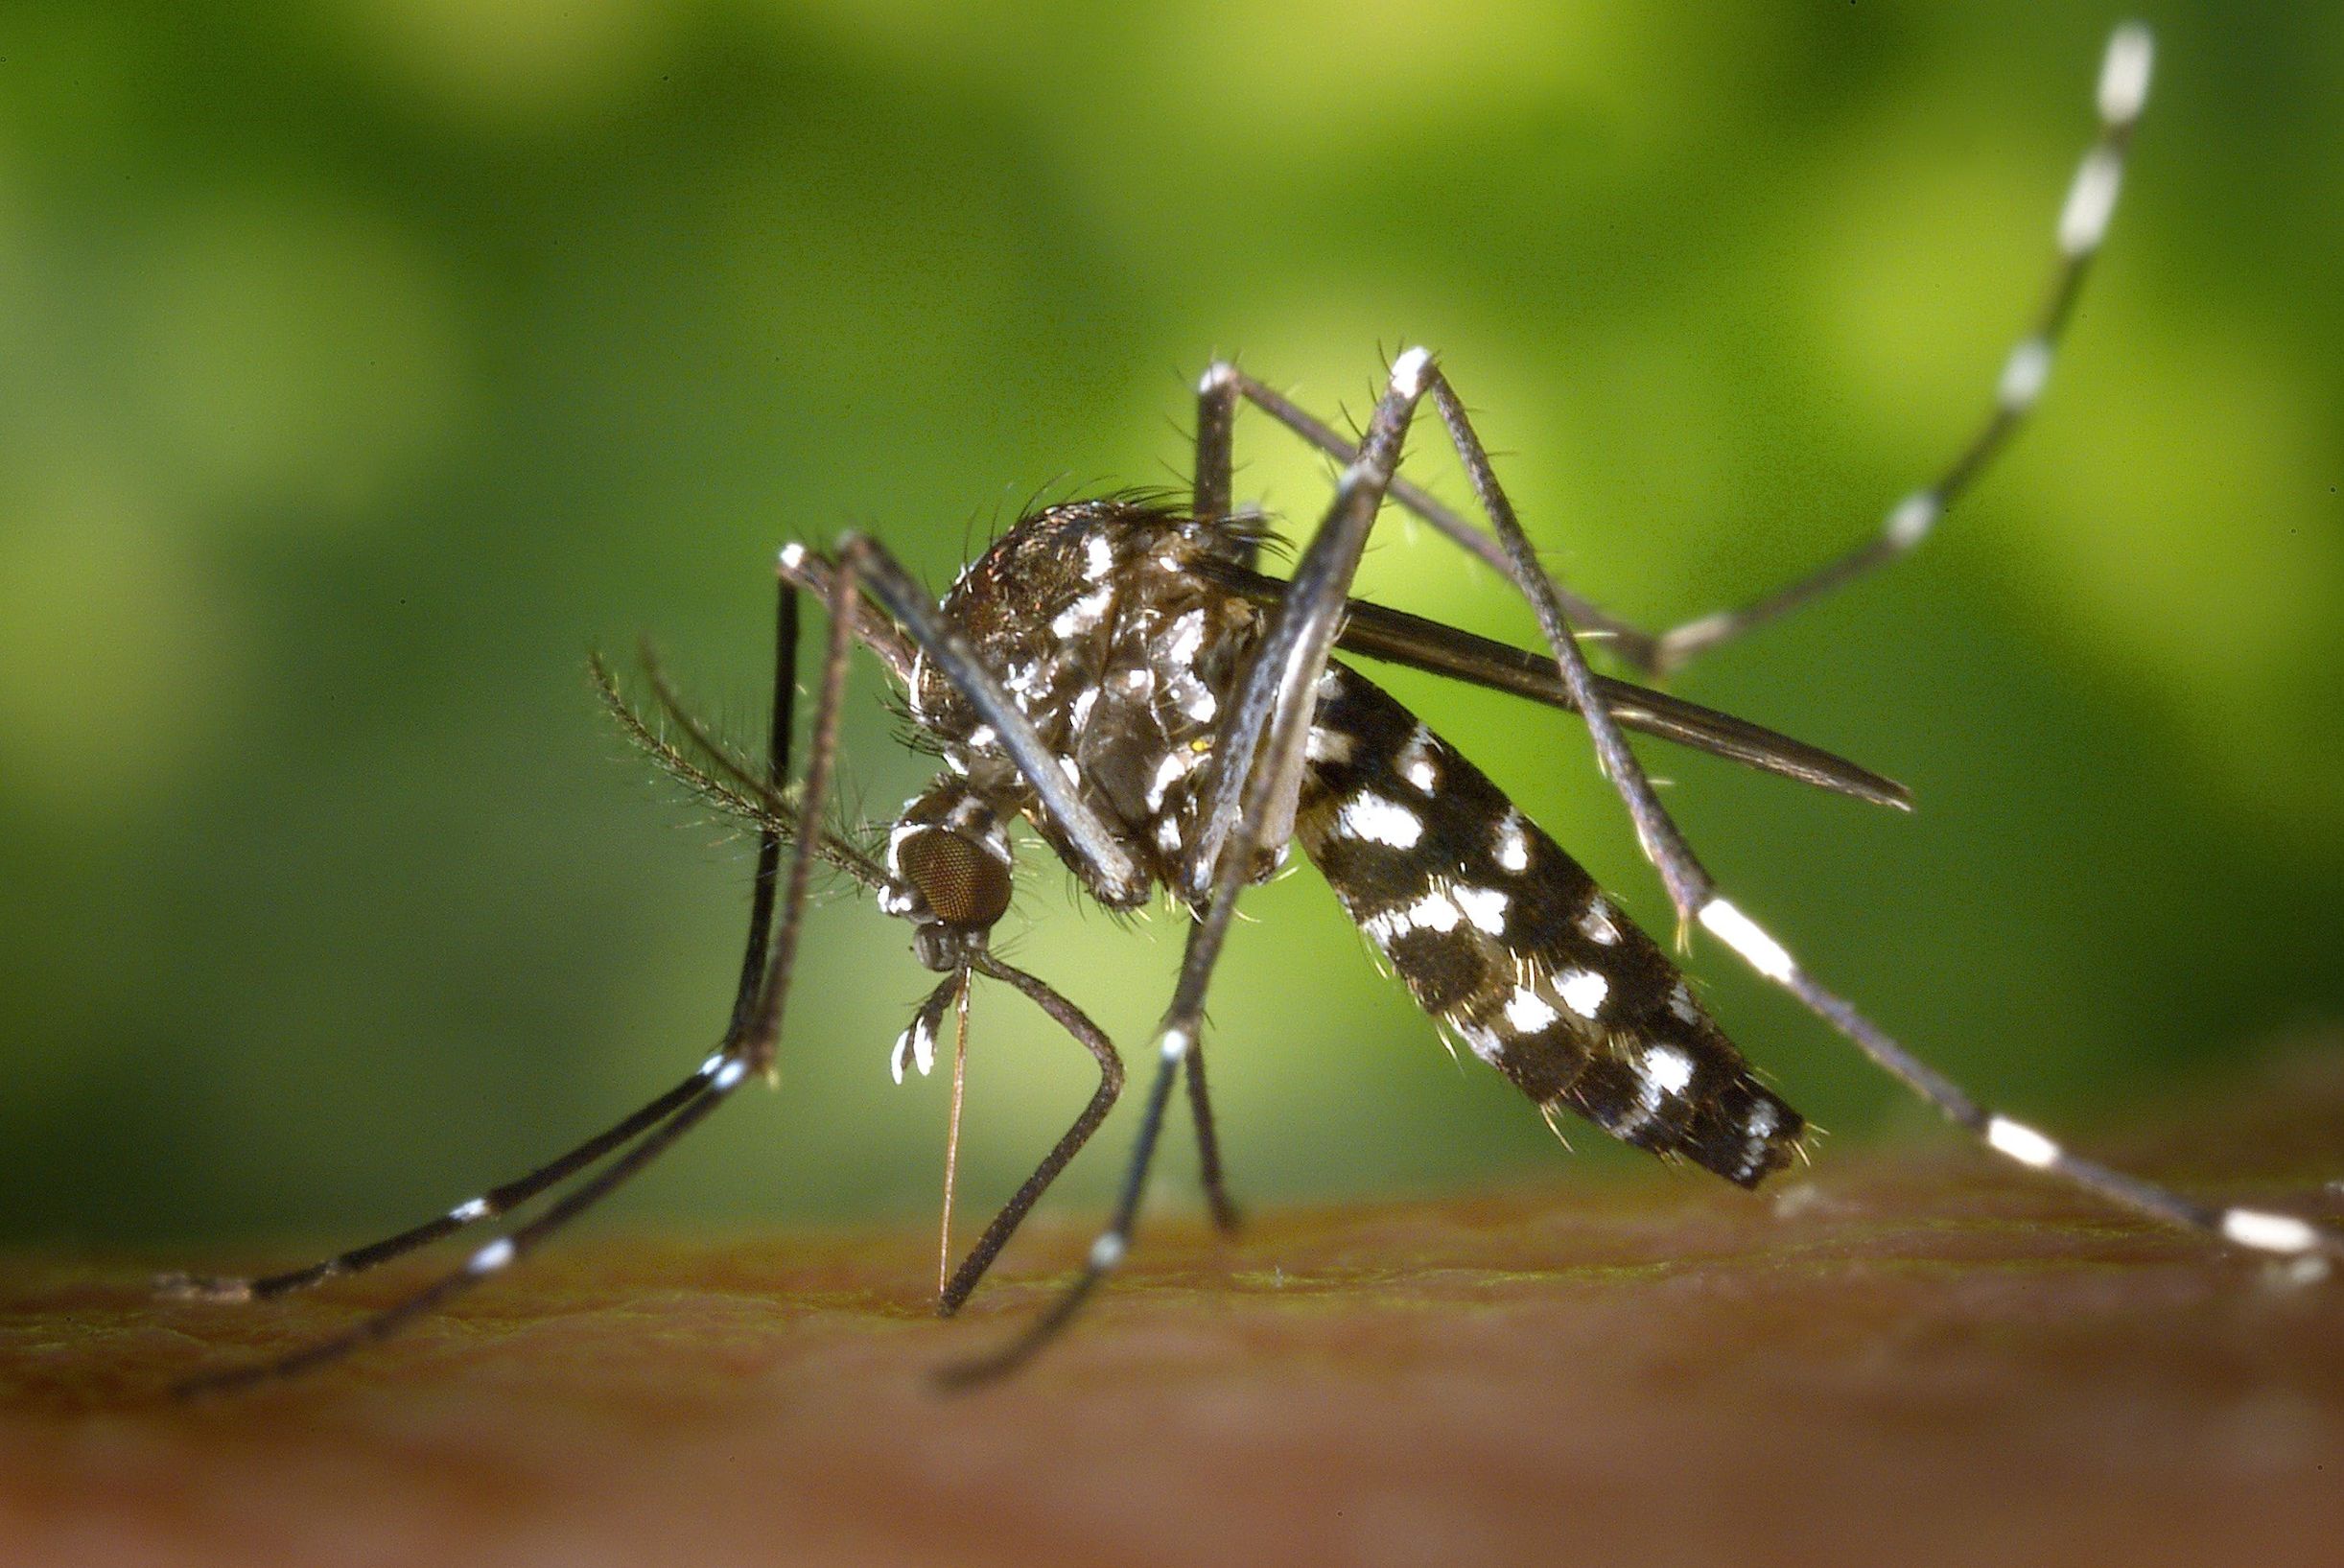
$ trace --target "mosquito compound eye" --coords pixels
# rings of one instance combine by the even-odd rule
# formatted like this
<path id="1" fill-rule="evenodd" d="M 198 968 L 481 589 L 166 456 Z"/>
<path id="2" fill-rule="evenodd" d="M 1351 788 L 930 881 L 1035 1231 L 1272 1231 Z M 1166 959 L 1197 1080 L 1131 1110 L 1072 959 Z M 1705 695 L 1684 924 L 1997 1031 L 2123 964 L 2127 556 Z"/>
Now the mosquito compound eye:
<path id="1" fill-rule="evenodd" d="M 941 828 L 909 833 L 896 849 L 896 861 L 903 878 L 917 888 L 934 919 L 949 925 L 990 928 L 1005 914 L 1011 892 L 1010 869 L 985 848 L 964 836 Z"/>

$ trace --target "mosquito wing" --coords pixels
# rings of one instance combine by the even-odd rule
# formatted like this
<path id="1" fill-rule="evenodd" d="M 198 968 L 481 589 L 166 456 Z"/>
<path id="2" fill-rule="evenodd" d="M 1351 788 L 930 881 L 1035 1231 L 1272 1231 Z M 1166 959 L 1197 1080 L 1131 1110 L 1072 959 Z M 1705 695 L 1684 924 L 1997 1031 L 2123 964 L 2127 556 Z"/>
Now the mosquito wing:
<path id="1" fill-rule="evenodd" d="M 1836 755 L 1742 719 L 1634 684 L 1599 676 L 1597 683 L 1608 710 L 1621 726 L 1868 803 L 1910 810 L 1912 799 L 1905 786 Z M 1576 713 L 1551 658 L 1388 607 L 1349 599 L 1337 646 L 1381 661 L 1401 664 Z M 1224 588 L 1266 608 L 1277 605 L 1286 584 L 1232 565 L 1209 561 L 1197 569 Z"/>

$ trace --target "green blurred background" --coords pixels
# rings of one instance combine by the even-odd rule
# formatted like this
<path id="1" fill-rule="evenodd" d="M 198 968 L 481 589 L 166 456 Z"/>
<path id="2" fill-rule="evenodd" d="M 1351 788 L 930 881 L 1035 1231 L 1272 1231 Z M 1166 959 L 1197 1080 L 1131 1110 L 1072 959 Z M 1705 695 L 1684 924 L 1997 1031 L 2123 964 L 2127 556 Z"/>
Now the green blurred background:
<path id="1" fill-rule="evenodd" d="M 1360 410 L 1384 352 L 1428 341 L 1478 410 L 1531 527 L 1571 583 L 1655 621 L 1747 597 L 1858 538 L 1967 435 L 2040 284 L 2112 10 L 2095 6 L 1463 4 L 988 6 L 927 0 L 374 0 L 174 8 L 91 2 L 0 11 L 0 1227 L 12 1238 L 133 1240 L 247 1230 L 358 1239 L 508 1177 L 673 1081 L 715 1039 L 736 963 L 749 848 L 649 777 L 595 711 L 583 659 L 653 631 L 711 710 L 755 731 L 777 544 L 868 526 L 938 581 L 1026 499 L 1178 475 L 1194 374 L 1220 350 L 1324 410 Z M 2156 4 L 2160 77 L 2112 237 L 2036 427 L 1913 564 L 1694 668 L 1677 686 L 1906 779 L 1923 806 L 1909 819 L 1651 750 L 1709 864 L 1824 975 L 1998 1103 L 2083 1130 L 2235 1083 L 2291 1035 L 2342 1015 L 2344 463 L 2344 8 Z M 1451 1061 L 1307 871 L 1254 895 L 1214 1002 L 1213 1071 L 1246 1199 L 1620 1179 L 1644 1167 L 1584 1132 L 1568 1157 L 1494 1074 Z M 888 1083 L 887 1051 L 926 983 L 900 927 L 843 896 L 818 913 L 776 1096 L 746 1096 L 619 1205 L 641 1222 L 932 1215 L 946 1082 Z M 1662 906 L 1569 721 L 1419 678 L 1393 677 L 1651 923 Z M 964 1196 L 999 1197 L 1079 1108 L 1090 1064 L 1012 995 L 979 995 Z M 1136 1044 L 1165 999 L 1178 926 L 1121 927 L 1033 864 L 1010 948 Z M 1728 1026 L 1835 1140 L 1927 1122 L 1840 1044 L 1704 945 L 1698 964 Z M 1479 569 L 1396 527 L 1367 564 L 1368 593 L 1503 635 L 1529 625 Z M 861 671 L 849 783 L 880 814 L 922 781 Z M 1324 469 L 1254 420 L 1241 427 L 1241 494 L 1310 517 Z M 1130 1137 L 1120 1120 L 1066 1185 L 1095 1204 Z M 1452 499 L 1465 488 L 1428 438 L 1421 472 Z"/>

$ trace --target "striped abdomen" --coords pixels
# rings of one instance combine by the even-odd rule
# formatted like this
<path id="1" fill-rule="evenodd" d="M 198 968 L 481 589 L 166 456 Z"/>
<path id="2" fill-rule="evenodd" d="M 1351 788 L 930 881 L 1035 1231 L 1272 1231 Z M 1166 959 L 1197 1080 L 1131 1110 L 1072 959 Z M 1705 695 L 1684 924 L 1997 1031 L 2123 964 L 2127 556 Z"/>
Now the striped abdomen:
<path id="1" fill-rule="evenodd" d="M 1800 1115 L 1751 1078 L 1747 1063 L 1699 1006 L 1675 964 L 1605 898 L 1589 875 L 1517 809 L 1488 778 L 1372 682 L 1336 664 L 1321 680 L 1297 827 L 1301 842 L 1353 919 L 1382 951 L 1422 1007 L 1546 1110 L 1567 1109 L 1634 1146 L 1686 1158 L 1746 1187 L 1789 1160 L 1804 1125 Z"/>

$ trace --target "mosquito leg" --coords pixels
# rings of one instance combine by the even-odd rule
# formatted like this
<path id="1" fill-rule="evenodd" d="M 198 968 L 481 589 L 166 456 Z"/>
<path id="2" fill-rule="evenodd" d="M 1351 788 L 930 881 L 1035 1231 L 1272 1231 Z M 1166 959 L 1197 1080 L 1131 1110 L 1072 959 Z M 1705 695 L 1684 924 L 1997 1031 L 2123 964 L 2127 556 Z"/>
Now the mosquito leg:
<path id="1" fill-rule="evenodd" d="M 1186 1081 L 1199 1152 L 1200 1180 L 1213 1223 L 1225 1234 L 1234 1234 L 1241 1227 L 1241 1214 L 1228 1193 L 1213 1113 L 1206 1080 L 1202 1045 L 1189 1050 L 1186 1066 Z"/>
<path id="2" fill-rule="evenodd" d="M 865 605 L 856 605 L 855 637 L 884 665 L 897 681 L 908 688 L 915 680 L 916 646 L 898 628 Z M 835 567 L 827 556 L 798 542 L 784 545 L 778 554 L 777 575 L 783 581 L 827 604 L 832 601 L 832 587 Z"/>
<path id="3" fill-rule="evenodd" d="M 767 945 L 776 911 L 781 835 L 769 827 L 762 832 L 744 960 L 724 1043 L 690 1081 L 667 1096 L 677 1101 L 664 1120 L 645 1121 L 641 1137 L 609 1163 L 554 1201 L 539 1217 L 477 1249 L 460 1268 L 340 1333 L 277 1359 L 183 1381 L 173 1392 L 182 1397 L 221 1392 L 314 1369 L 387 1337 L 512 1264 L 639 1172 L 727 1098 L 761 1062 L 748 1047 L 778 1030 L 778 1008 L 767 1005 L 786 979 L 820 830 L 823 788 L 831 770 L 824 747 L 834 746 L 837 694 L 848 649 L 846 623 L 833 615 L 823 687 L 824 710 L 816 711 L 816 752 L 809 771 L 780 935 Z M 796 591 L 784 584 L 778 598 L 776 673 L 769 745 L 768 784 L 786 775 L 795 685 Z M 845 594 L 852 594 L 852 573 L 842 573 Z M 641 1120 L 660 1102 L 628 1121 Z"/>
<path id="4" fill-rule="evenodd" d="M 2285 1254 L 2320 1253 L 2344 1258 L 2344 1235 L 2286 1214 L 2203 1205 L 2168 1189 L 2067 1153 L 2049 1136 L 2029 1126 L 1988 1111 L 1839 996 L 1806 974 L 1784 947 L 1719 891 L 1659 803 L 1635 757 L 1629 751 L 1562 617 L 1556 591 L 1536 561 L 1461 403 L 1436 371 L 1429 391 L 1512 564 L 1510 574 L 1535 611 L 1564 682 L 1580 704 L 1606 772 L 1628 806 L 1646 855 L 1658 872 L 1682 924 L 1697 923 L 1734 951 L 1759 974 L 1782 987 L 1910 1088 L 1996 1152 L 2030 1168 L 2049 1172 L 2116 1204 L 2247 1248 Z"/>
<path id="5" fill-rule="evenodd" d="M 364 1272 L 484 1221 L 500 1217 L 667 1119 L 704 1091 L 720 1061 L 712 1057 L 711 1064 L 619 1123 L 526 1176 L 491 1189 L 421 1225 L 296 1270 L 258 1276 L 219 1276 L 176 1273 L 159 1275 L 152 1285 L 156 1295 L 167 1299 L 222 1301 L 266 1300 L 310 1288 L 327 1280 Z"/>
<path id="6" fill-rule="evenodd" d="M 1233 481 L 1233 426 L 1235 410 L 1243 379 L 1232 364 L 1216 360 L 1205 372 L 1198 385 L 1198 409 L 1192 477 L 1192 510 L 1199 519 L 1226 518 L 1230 515 Z"/>
<path id="7" fill-rule="evenodd" d="M 1241 397 L 1314 447 L 1347 463 L 1356 458 L 1358 445 L 1281 394 L 1226 362 L 1217 362 L 1207 370 L 1202 386 L 1226 387 L 1230 397 Z M 1488 534 L 1406 478 L 1395 477 L 1389 487 L 1390 499 L 1503 575 L 1509 572 L 1505 556 Z M 1613 650 L 1639 668 L 1648 667 L 1656 652 L 1656 640 L 1630 622 L 1565 590 L 1562 599 L 1575 624 L 1606 634 Z"/>
<path id="8" fill-rule="evenodd" d="M 2126 152 L 2148 90 L 2154 48 L 2149 31 L 2140 23 L 2126 23 L 2113 32 L 2105 50 L 2097 88 L 2098 134 L 2077 168 L 2056 223 L 2054 266 L 2034 318 L 2004 363 L 1991 409 L 1972 438 L 1932 483 L 1908 495 L 1889 509 L 1876 537 L 1761 600 L 1682 623 L 1660 635 L 1653 666 L 1664 672 L 1894 561 L 1918 547 L 1948 509 L 1968 491 L 2008 444 L 2039 401 L 2082 283 L 2103 240 L 2117 202 Z"/>
<path id="9" fill-rule="evenodd" d="M 1117 1205 L 1073 1283 L 1018 1337 L 990 1354 L 949 1367 L 942 1375 L 947 1386 L 964 1388 L 1013 1371 L 1053 1340 L 1127 1253 L 1170 1093 L 1201 1033 L 1207 991 L 1259 844 L 1279 840 L 1292 817 L 1315 690 L 1338 628 L 1343 604 L 1400 455 L 1414 410 L 1432 374 L 1429 353 L 1414 348 L 1397 357 L 1356 458 L 1343 471 L 1332 504 L 1296 565 L 1288 597 L 1242 676 L 1216 746 L 1217 770 L 1205 820 L 1227 825 L 1207 848 L 1191 847 L 1209 896 L 1189 901 L 1204 911 L 1191 924 L 1173 997 L 1159 1032 L 1160 1060 Z"/>
<path id="10" fill-rule="evenodd" d="M 461 1268 L 345 1331 L 271 1361 L 188 1379 L 175 1386 L 174 1394 L 183 1398 L 224 1392 L 309 1371 L 386 1338 L 505 1268 L 641 1169 L 715 1109 L 745 1076 L 745 1065 L 735 1056 L 705 1083 L 707 1088 L 619 1158 L 565 1195 L 535 1220 L 478 1249 Z"/>
<path id="11" fill-rule="evenodd" d="M 1125 1181 L 1107 1229 L 1093 1242 L 1082 1273 L 1026 1330 L 998 1351 L 944 1367 L 936 1375 L 940 1387 L 955 1391 L 973 1387 L 1014 1371 L 1066 1329 L 1091 1294 L 1125 1256 L 1172 1087 L 1180 1072 L 1180 1060 L 1167 1054 L 1154 1078 Z"/>
<path id="12" fill-rule="evenodd" d="M 1233 424 L 1242 380 L 1231 364 L 1216 360 L 1199 381 L 1191 505 L 1199 518 L 1226 518 L 1230 513 L 1233 481 Z M 1238 1229 L 1240 1215 L 1229 1195 L 1206 1078 L 1202 1048 L 1191 1051 L 1185 1073 L 1199 1157 L 1199 1176 L 1209 1211 L 1217 1228 L 1227 1234 Z M 1246 558 L 1250 568 L 1256 550 Z"/>
<path id="13" fill-rule="evenodd" d="M 1437 370 L 1429 391 L 1508 561 L 1507 575 L 1531 604 L 1557 666 L 1568 701 L 1583 715 L 1600 767 L 1627 806 L 1643 853 L 1661 877 L 1682 929 L 1694 919 L 1712 882 L 1659 801 L 1640 764 L 1630 751 L 1566 620 L 1561 592 L 1539 563 L 1460 400 Z"/>
<path id="14" fill-rule="evenodd" d="M 856 632 L 860 569 L 856 555 L 848 553 L 836 564 L 827 601 L 828 634 L 809 744 L 808 767 L 800 793 L 800 811 L 788 880 L 779 901 L 779 915 L 762 978 L 752 1002 L 735 1013 L 740 1026 L 732 1038 L 733 1054 L 756 1073 L 771 1070 L 810 893 L 813 869 L 823 836 L 823 815 L 835 764 L 845 684 Z M 777 768 L 786 766 L 784 748 L 776 746 Z"/>
<path id="15" fill-rule="evenodd" d="M 1646 675 L 1675 671 L 1696 657 L 1891 562 L 1916 548 L 1951 505 L 1980 479 L 2020 428 L 2040 398 L 2076 297 L 2112 218 L 2131 136 L 2146 96 L 2154 49 L 2146 28 L 2130 22 L 2115 30 L 2106 48 L 2097 91 L 2099 131 L 2077 170 L 2058 218 L 2054 269 L 2029 331 L 2015 344 L 2001 372 L 1993 407 L 1977 433 L 1931 485 L 1910 494 L 1892 506 L 1874 539 L 1778 592 L 1747 606 L 1710 614 L 1655 635 L 1563 589 L 1558 595 L 1574 626 L 1606 635 L 1610 649 Z M 1223 362 L 1207 370 L 1204 386 L 1223 385 L 1322 451 L 1348 462 L 1356 444 L 1271 388 Z M 1509 569 L 1488 536 L 1404 478 L 1392 484 L 1391 499 L 1504 574 Z"/>
<path id="16" fill-rule="evenodd" d="M 665 1120 L 699 1095 L 722 1065 L 720 1052 L 686 1080 L 618 1123 L 527 1175 L 490 1189 L 420 1225 L 297 1270 L 252 1277 L 168 1274 L 155 1279 L 153 1289 L 165 1298 L 235 1301 L 270 1299 L 376 1267 L 484 1221 L 498 1219 Z M 763 960 L 764 929 L 770 920 L 779 841 L 762 842 L 754 887 L 751 931 L 734 1006 L 732 1029 L 738 1029 Z M 769 756 L 780 757 L 773 745 L 785 746 L 794 679 L 797 607 L 794 595 L 785 590 L 778 597 L 776 694 Z"/>
<path id="17" fill-rule="evenodd" d="M 986 955 L 973 962 L 978 971 L 1020 989 L 1092 1055 L 1100 1067 L 1100 1082 L 1082 1112 L 990 1224 L 939 1294 L 938 1316 L 950 1317 L 959 1310 L 1036 1203 L 1104 1121 L 1126 1082 L 1124 1065 L 1109 1038 L 1071 1002 L 1037 977 Z"/>
<path id="18" fill-rule="evenodd" d="M 768 795 L 777 799 L 787 778 L 795 703 L 799 628 L 798 592 L 785 582 L 776 584 L 775 664 L 769 710 L 764 784 Z M 778 895 L 782 839 L 770 829 L 761 832 L 752 890 L 751 919 L 726 1037 L 728 1041 L 738 1038 L 753 1015 L 768 952 L 770 927 Z M 798 860 L 805 861 L 822 841 L 819 814 L 802 811 Z"/>
<path id="19" fill-rule="evenodd" d="M 1713 897 L 1702 912 L 1702 924 L 1767 977 L 1774 980 L 1860 1048 L 1866 1056 L 1994 1151 L 2027 1167 L 2055 1175 L 2105 1200 L 2180 1228 L 2192 1230 L 2251 1250 L 2294 1256 L 2312 1254 L 2344 1260 L 2344 1233 L 2285 1213 L 2247 1207 L 2208 1205 L 2166 1187 L 2070 1153 L 2036 1128 L 1981 1107 L 1969 1094 L 1916 1057 L 1847 1002 L 1808 976 L 1779 943 L 1723 897 Z"/>

